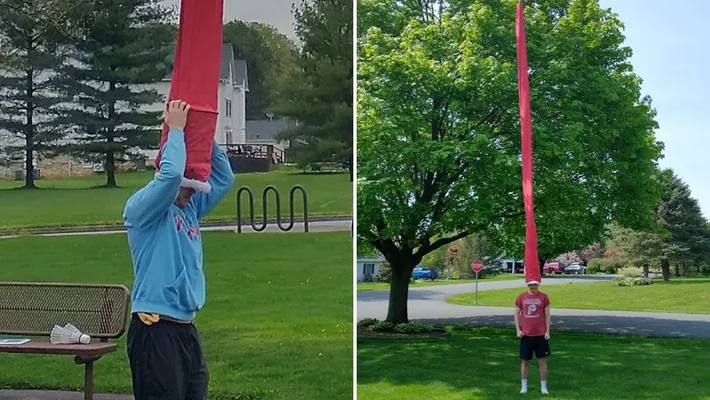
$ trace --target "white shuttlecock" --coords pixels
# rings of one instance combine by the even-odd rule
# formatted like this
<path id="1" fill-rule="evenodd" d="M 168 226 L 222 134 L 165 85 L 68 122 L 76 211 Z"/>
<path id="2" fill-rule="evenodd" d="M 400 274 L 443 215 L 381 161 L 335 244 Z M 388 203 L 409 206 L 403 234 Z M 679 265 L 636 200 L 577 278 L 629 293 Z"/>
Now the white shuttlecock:
<path id="1" fill-rule="evenodd" d="M 88 335 L 84 334 L 71 324 L 67 324 L 63 327 L 55 325 L 52 331 L 50 336 L 50 340 L 52 344 L 73 344 L 78 343 L 85 344 L 89 344 L 91 339 Z"/>

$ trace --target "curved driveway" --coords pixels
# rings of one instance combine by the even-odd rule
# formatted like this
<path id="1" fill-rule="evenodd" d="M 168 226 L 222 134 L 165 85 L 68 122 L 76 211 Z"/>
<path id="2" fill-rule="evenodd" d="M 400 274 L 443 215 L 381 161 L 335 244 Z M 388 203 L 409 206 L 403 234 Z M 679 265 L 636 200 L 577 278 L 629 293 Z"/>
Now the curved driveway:
<path id="1" fill-rule="evenodd" d="M 552 303 L 552 314 L 553 330 L 591 332 L 667 337 L 705 338 L 710 339 L 710 315 L 696 314 L 661 313 L 566 309 L 554 308 L 554 297 Z M 465 324 L 478 326 L 513 327 L 513 298 L 509 307 L 462 306 L 446 303 L 445 299 L 456 294 L 475 291 L 475 284 L 455 284 L 435 286 L 415 287 L 409 289 L 409 319 L 441 324 Z M 367 318 L 385 319 L 387 313 L 389 290 L 357 292 L 357 311 L 358 319 Z M 520 280 L 479 282 L 479 291 L 519 287 L 521 291 L 525 290 L 524 281 Z M 570 278 L 546 278 L 542 287 L 548 285 L 572 282 L 589 282 L 611 280 L 614 276 L 586 276 Z"/>

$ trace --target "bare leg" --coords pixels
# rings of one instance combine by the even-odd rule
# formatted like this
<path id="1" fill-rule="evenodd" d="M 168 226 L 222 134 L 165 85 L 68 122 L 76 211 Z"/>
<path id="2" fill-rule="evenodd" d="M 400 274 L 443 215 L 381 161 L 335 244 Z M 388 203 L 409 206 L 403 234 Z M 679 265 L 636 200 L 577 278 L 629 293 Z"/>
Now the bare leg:
<path id="1" fill-rule="evenodd" d="M 528 378 L 529 370 L 529 360 L 522 360 L 521 365 L 521 379 L 525 380 L 526 379 Z"/>
<path id="2" fill-rule="evenodd" d="M 549 392 L 547 388 L 547 363 L 545 358 L 539 358 L 538 361 L 540 373 L 541 387 L 540 389 L 542 394 L 546 395 L 550 393 Z"/>
<path id="3" fill-rule="evenodd" d="M 540 359 L 538 359 L 540 378 L 541 381 L 546 381 L 547 379 L 547 365 L 545 357 Z"/>
<path id="4" fill-rule="evenodd" d="M 523 394 L 527 393 L 527 380 L 529 372 L 529 360 L 521 360 L 521 389 L 520 393 Z"/>

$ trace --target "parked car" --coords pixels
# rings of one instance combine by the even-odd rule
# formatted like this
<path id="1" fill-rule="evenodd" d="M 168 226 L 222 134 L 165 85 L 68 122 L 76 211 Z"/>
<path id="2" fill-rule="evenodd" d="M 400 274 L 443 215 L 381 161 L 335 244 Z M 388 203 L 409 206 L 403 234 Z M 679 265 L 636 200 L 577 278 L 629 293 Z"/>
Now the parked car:
<path id="1" fill-rule="evenodd" d="M 552 262 L 554 263 L 546 263 L 543 268 L 543 274 L 550 275 L 561 274 L 563 273 L 565 269 L 565 265 L 561 263 L 557 262 Z"/>
<path id="2" fill-rule="evenodd" d="M 437 278 L 438 276 L 438 272 L 429 268 L 425 267 L 417 267 L 413 270 L 412 274 L 415 279 L 429 279 L 433 280 Z"/>
<path id="3" fill-rule="evenodd" d="M 579 275 L 584 274 L 585 268 L 585 267 L 577 263 L 575 263 L 568 266 L 564 269 L 564 274 L 574 274 Z"/>

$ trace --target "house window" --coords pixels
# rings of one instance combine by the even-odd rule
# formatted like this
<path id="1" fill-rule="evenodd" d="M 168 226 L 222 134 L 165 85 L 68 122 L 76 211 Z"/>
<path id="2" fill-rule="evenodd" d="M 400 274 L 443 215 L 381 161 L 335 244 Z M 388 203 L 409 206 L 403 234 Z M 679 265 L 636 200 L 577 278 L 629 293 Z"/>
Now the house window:
<path id="1" fill-rule="evenodd" d="M 231 118 L 232 114 L 232 101 L 228 99 L 226 99 L 226 117 Z"/>
<path id="2" fill-rule="evenodd" d="M 363 273 L 364 275 L 369 273 L 370 274 L 374 275 L 375 265 L 371 263 L 365 263 L 363 266 Z"/>

